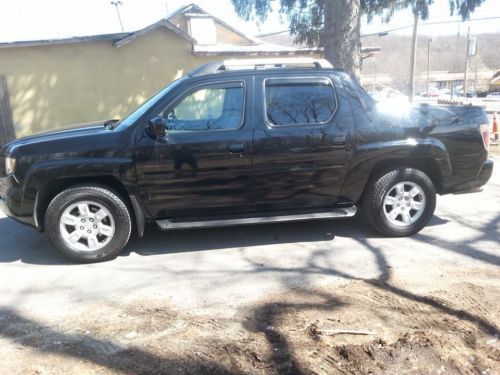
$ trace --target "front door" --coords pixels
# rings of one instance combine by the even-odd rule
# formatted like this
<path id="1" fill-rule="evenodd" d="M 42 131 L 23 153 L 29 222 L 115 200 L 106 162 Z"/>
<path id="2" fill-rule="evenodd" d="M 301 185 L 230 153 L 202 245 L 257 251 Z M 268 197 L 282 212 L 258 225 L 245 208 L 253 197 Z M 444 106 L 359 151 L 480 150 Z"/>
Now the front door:
<path id="1" fill-rule="evenodd" d="M 354 122 L 347 98 L 341 95 L 342 90 L 336 90 L 336 76 L 307 75 L 294 77 L 286 76 L 261 79 L 257 79 L 255 85 L 258 106 L 256 116 L 254 147 L 255 205 L 259 211 L 278 211 L 282 210 L 330 208 L 339 200 L 340 191 L 352 153 L 351 141 L 354 137 Z"/>
<path id="2" fill-rule="evenodd" d="M 138 137 L 136 144 L 136 166 L 141 199 L 153 218 L 198 217 L 249 211 L 252 207 L 250 182 L 252 161 L 252 126 L 251 79 L 246 80 L 242 79 L 200 84 L 180 95 L 157 114 L 166 119 L 167 134 L 164 140 L 154 140 L 143 132 Z"/>

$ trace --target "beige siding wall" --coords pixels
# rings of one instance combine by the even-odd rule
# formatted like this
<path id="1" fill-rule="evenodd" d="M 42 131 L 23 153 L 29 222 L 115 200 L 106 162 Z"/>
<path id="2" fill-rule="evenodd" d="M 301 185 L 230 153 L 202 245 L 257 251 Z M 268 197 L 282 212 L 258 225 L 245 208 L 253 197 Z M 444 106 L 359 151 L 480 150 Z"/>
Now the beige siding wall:
<path id="1" fill-rule="evenodd" d="M 216 22 L 217 41 L 218 43 L 227 44 L 233 44 L 237 45 L 239 44 L 243 45 L 247 45 L 251 44 L 251 42 Z"/>
<path id="2" fill-rule="evenodd" d="M 120 48 L 114 47 L 111 42 L 92 42 L 45 46 L 8 48 L 0 49 L 0 74 L 5 74 L 7 78 L 17 135 L 22 136 L 41 131 L 61 127 L 69 124 L 82 123 L 114 118 L 122 118 L 150 96 L 170 82 L 195 67 L 217 57 L 196 57 L 191 55 L 191 44 L 167 29 L 160 29 L 151 32 Z"/>
<path id="3" fill-rule="evenodd" d="M 231 30 L 222 25 L 216 21 L 215 21 L 217 43 L 225 44 L 246 45 L 252 44 L 250 43 L 252 42 Z M 190 35 L 188 24 L 187 17 L 183 14 L 179 14 L 169 19 L 169 21 Z"/>
<path id="4" fill-rule="evenodd" d="M 179 14 L 169 19 L 169 21 L 175 25 L 183 30 L 184 32 L 189 34 L 187 19 L 184 14 Z"/>

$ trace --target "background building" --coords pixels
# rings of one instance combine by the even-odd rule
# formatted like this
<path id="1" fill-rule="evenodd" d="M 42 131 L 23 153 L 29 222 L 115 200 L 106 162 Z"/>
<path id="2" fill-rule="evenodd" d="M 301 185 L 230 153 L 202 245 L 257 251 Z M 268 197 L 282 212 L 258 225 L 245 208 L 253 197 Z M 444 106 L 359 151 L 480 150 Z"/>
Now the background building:
<path id="1" fill-rule="evenodd" d="M 16 133 L 21 136 L 70 124 L 89 122 L 114 118 L 122 118 L 162 87 L 203 63 L 210 61 L 244 56 L 309 55 L 318 55 L 322 52 L 315 49 L 271 44 L 243 34 L 222 20 L 208 13 L 195 4 L 190 4 L 179 9 L 157 22 L 136 32 L 50 40 L 26 41 L 0 44 L 0 75 L 6 75 Z"/>

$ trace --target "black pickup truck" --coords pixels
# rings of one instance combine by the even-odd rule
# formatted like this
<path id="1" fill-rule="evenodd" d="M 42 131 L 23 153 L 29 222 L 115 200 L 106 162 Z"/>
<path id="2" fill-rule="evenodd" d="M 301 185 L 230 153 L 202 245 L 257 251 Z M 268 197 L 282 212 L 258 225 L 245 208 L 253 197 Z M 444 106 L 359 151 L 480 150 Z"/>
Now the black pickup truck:
<path id="1" fill-rule="evenodd" d="M 404 236 L 416 233 L 428 223 L 435 209 L 436 195 L 477 191 L 492 175 L 493 162 L 488 159 L 488 120 L 483 108 L 471 106 L 438 106 L 376 103 L 356 81 L 323 60 L 309 59 L 259 60 L 231 60 L 204 65 L 166 87 L 124 119 L 37 135 L 17 140 L 3 147 L 0 156 L 0 207 L 6 214 L 41 231 L 46 230 L 57 249 L 75 261 L 89 262 L 113 259 L 126 246 L 133 228 L 142 237 L 147 222 L 154 222 L 163 230 L 354 216 L 358 208 L 375 230 L 387 236 Z"/>

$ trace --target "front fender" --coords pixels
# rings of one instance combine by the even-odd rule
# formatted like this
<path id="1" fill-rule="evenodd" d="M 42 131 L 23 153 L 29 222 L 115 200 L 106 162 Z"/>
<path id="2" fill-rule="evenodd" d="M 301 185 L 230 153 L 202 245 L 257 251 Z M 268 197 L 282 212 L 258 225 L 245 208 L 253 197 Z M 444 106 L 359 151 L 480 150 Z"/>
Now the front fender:
<path id="1" fill-rule="evenodd" d="M 21 210 L 25 215 L 33 215 L 36 227 L 39 227 L 37 215 L 38 206 L 44 201 L 45 195 L 49 193 L 49 185 L 58 185 L 58 182 L 68 181 L 73 181 L 77 183 L 80 181 L 87 181 L 103 177 L 112 177 L 122 182 L 126 190 L 132 193 L 135 186 L 135 178 L 132 159 L 126 158 L 74 158 L 72 159 L 46 160 L 32 165 L 28 170 L 24 176 Z"/>

